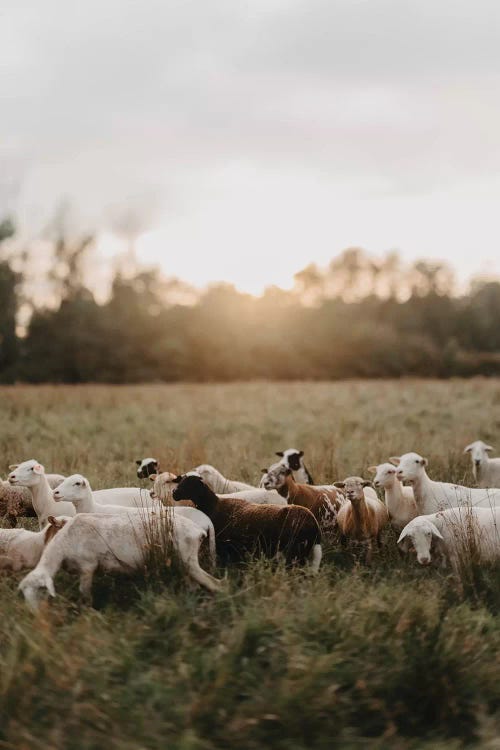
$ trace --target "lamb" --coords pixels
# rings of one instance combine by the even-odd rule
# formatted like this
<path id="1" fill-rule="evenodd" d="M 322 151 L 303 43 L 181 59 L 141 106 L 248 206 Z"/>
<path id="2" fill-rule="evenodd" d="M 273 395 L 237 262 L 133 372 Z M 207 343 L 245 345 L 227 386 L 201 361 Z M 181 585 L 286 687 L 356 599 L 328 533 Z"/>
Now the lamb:
<path id="1" fill-rule="evenodd" d="M 309 509 L 316 519 L 323 533 L 332 533 L 335 528 L 337 513 L 343 499 L 340 492 L 334 487 L 329 489 L 319 488 L 306 484 L 298 484 L 295 480 L 292 470 L 280 462 L 273 465 L 268 469 L 263 470 L 264 474 L 262 480 L 263 486 L 268 490 L 276 490 L 290 504 L 298 505 Z"/>
<path id="2" fill-rule="evenodd" d="M 396 477 L 396 469 L 391 463 L 385 463 L 375 466 L 369 467 L 368 471 L 375 474 L 373 483 L 376 488 L 383 488 L 385 495 L 385 502 L 389 515 L 391 524 L 396 531 L 401 531 L 405 525 L 417 515 L 417 508 L 413 493 L 412 487 L 403 486 Z"/>
<path id="3" fill-rule="evenodd" d="M 288 468 L 292 470 L 294 480 L 299 484 L 306 484 L 313 485 L 314 481 L 303 460 L 304 451 L 295 449 L 288 449 L 284 451 L 277 451 L 276 455 L 282 459 L 281 463 Z"/>
<path id="4" fill-rule="evenodd" d="M 80 579 L 79 589 L 84 601 L 91 604 L 93 576 L 97 569 L 108 572 L 129 574 L 144 567 L 146 561 L 145 552 L 150 542 L 147 526 L 138 513 L 127 515 L 116 515 L 79 514 L 70 520 L 46 547 L 36 567 L 20 582 L 19 587 L 31 609 L 36 611 L 44 594 L 48 592 L 51 597 L 55 597 L 54 578 L 63 564 L 78 572 Z M 212 592 L 220 590 L 221 582 L 203 570 L 199 565 L 198 554 L 201 542 L 205 536 L 205 532 L 186 518 L 174 516 L 170 532 L 173 548 L 183 564 L 189 577 Z"/>
<path id="5" fill-rule="evenodd" d="M 428 515 L 444 509 L 464 505 L 471 505 L 475 507 L 490 507 L 500 504 L 500 490 L 473 489 L 459 485 L 431 480 L 427 474 L 426 469 L 428 461 L 417 453 L 411 452 L 399 457 L 391 457 L 390 461 L 397 466 L 397 478 L 401 481 L 407 481 L 412 485 L 418 512 L 418 515 Z"/>
<path id="6" fill-rule="evenodd" d="M 478 440 L 468 445 L 464 450 L 464 453 L 470 453 L 473 467 L 473 471 L 476 482 L 479 488 L 500 488 L 500 457 L 490 458 L 488 453 L 495 449 L 480 440 Z"/>
<path id="7" fill-rule="evenodd" d="M 213 521 L 218 548 L 224 555 L 241 557 L 246 553 L 254 553 L 257 548 L 267 556 L 272 557 L 279 553 L 284 555 L 287 562 L 304 562 L 309 559 L 312 572 L 318 572 L 322 554 L 320 531 L 318 524 L 311 512 L 305 508 L 293 505 L 282 507 L 249 503 L 241 499 L 229 498 L 220 499 L 200 477 L 191 475 L 177 477 L 178 486 L 173 493 L 174 501 L 189 499 Z"/>
<path id="8" fill-rule="evenodd" d="M 154 458 L 149 457 L 149 458 L 140 459 L 136 460 L 137 470 L 137 477 L 140 479 L 146 479 L 152 475 L 159 473 L 160 469 L 160 465 L 158 460 Z"/>
<path id="9" fill-rule="evenodd" d="M 43 530 L 35 532 L 24 529 L 0 529 L 0 569 L 9 569 L 16 572 L 26 568 L 33 568 L 38 562 L 45 546 L 65 524 L 69 518 L 65 517 L 54 518 L 50 516 L 47 524 Z"/>
<path id="10" fill-rule="evenodd" d="M 159 512 L 163 507 L 157 500 L 153 501 L 156 507 L 134 508 L 124 506 L 96 503 L 89 481 L 81 475 L 76 474 L 66 478 L 62 484 L 54 490 L 53 497 L 56 502 L 67 501 L 74 505 L 76 513 L 89 513 L 103 515 L 127 515 L 141 513 L 145 519 L 145 514 L 154 511 Z M 211 565 L 215 565 L 215 533 L 212 522 L 205 514 L 193 507 L 177 507 L 171 509 L 176 515 L 186 517 L 205 531 L 208 536 Z"/>
<path id="11" fill-rule="evenodd" d="M 222 498 L 230 497 L 239 498 L 254 503 L 261 503 L 279 505 L 286 505 L 286 501 L 275 491 L 267 491 L 262 488 L 253 488 L 247 490 L 217 495 Z M 172 492 L 176 485 L 175 480 L 177 475 L 170 472 L 164 472 L 157 475 L 151 475 L 149 480 L 153 481 L 153 489 L 150 494 L 153 499 L 158 498 L 165 504 L 172 504 Z"/>
<path id="12" fill-rule="evenodd" d="M 377 497 L 373 497 L 371 493 L 367 495 L 365 488 L 371 488 L 371 482 L 355 476 L 340 482 L 335 482 L 335 486 L 345 490 L 346 500 L 341 506 L 337 515 L 337 523 L 344 541 L 348 538 L 358 542 L 362 542 L 365 547 L 365 561 L 369 566 L 372 560 L 373 546 L 374 539 L 380 546 L 381 540 L 381 533 L 389 520 L 387 509 Z"/>
<path id="13" fill-rule="evenodd" d="M 413 547 L 420 565 L 430 565 L 433 554 L 444 562 L 448 560 L 457 575 L 460 570 L 460 563 L 469 562 L 478 563 L 492 561 L 500 557 L 500 507 L 485 508 L 479 507 L 460 506 L 431 514 L 418 516 L 405 526 L 397 542 L 406 553 Z"/>
<path id="14" fill-rule="evenodd" d="M 72 503 L 62 501 L 58 503 L 54 501 L 51 489 L 46 478 L 44 468 L 40 463 L 33 459 L 18 465 L 15 471 L 9 474 L 9 483 L 13 486 L 22 486 L 27 487 L 31 490 L 33 507 L 37 515 L 40 529 L 47 523 L 49 515 L 64 515 L 71 516 L 75 515 L 75 509 Z M 136 488 L 114 488 L 107 490 L 98 490 L 93 493 L 94 501 L 101 504 L 107 503 L 133 507 L 143 507 L 153 504 L 149 494 Z"/>

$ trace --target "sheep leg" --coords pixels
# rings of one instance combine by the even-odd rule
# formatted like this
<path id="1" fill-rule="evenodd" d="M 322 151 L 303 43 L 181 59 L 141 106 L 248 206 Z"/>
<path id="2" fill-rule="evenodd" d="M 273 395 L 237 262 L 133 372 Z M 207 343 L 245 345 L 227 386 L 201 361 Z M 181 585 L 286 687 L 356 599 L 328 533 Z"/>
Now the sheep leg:
<path id="1" fill-rule="evenodd" d="M 185 563 L 188 575 L 199 584 L 212 592 L 220 591 L 221 587 L 221 582 L 202 569 L 199 563 L 197 554 L 195 555 L 191 555 Z"/>
<path id="2" fill-rule="evenodd" d="M 92 587 L 93 577 L 96 567 L 92 566 L 93 567 L 86 567 L 80 571 L 80 578 L 79 589 L 83 603 L 89 606 L 92 606 Z"/>
<path id="3" fill-rule="evenodd" d="M 372 539 L 368 539 L 366 543 L 365 560 L 366 565 L 370 566 L 372 562 L 373 547 L 372 546 Z"/>
<path id="4" fill-rule="evenodd" d="M 321 544 L 317 543 L 312 548 L 309 558 L 309 566 L 311 573 L 316 574 L 319 572 L 320 565 L 322 558 L 322 548 Z"/>
<path id="5" fill-rule="evenodd" d="M 209 547 L 209 555 L 210 563 L 213 570 L 216 566 L 216 551 L 215 532 L 213 529 L 209 529 L 208 535 Z"/>

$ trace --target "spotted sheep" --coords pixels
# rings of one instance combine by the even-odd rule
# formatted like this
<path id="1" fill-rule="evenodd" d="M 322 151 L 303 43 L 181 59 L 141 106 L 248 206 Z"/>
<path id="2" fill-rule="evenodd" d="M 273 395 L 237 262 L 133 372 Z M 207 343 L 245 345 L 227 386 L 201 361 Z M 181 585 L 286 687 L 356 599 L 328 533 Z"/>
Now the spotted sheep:
<path id="1" fill-rule="evenodd" d="M 380 546 L 381 540 L 381 532 L 390 520 L 385 506 L 377 497 L 371 486 L 371 482 L 360 477 L 354 476 L 339 482 L 335 482 L 335 486 L 345 491 L 346 501 L 341 505 L 337 517 L 337 521 L 340 532 L 344 541 L 349 539 L 356 542 L 361 542 L 365 548 L 365 563 L 371 565 L 374 541 Z"/>
<path id="2" fill-rule="evenodd" d="M 173 493 L 174 501 L 189 499 L 212 520 L 216 534 L 217 551 L 227 560 L 235 557 L 239 559 L 260 550 L 266 557 L 273 557 L 278 553 L 283 555 L 287 563 L 309 561 L 312 571 L 317 572 L 322 557 L 321 534 L 317 521 L 308 509 L 295 505 L 277 506 L 251 503 L 235 498 L 219 498 L 199 476 L 186 475 L 177 477 L 177 487 Z"/>
<path id="3" fill-rule="evenodd" d="M 305 465 L 303 457 L 304 455 L 304 451 L 295 449 L 288 449 L 284 451 L 277 451 L 276 455 L 281 458 L 281 463 L 292 471 L 295 481 L 300 484 L 307 484 L 314 485 L 314 481 L 309 471 Z"/>
<path id="4" fill-rule="evenodd" d="M 331 533 L 335 529 L 337 514 L 343 499 L 342 493 L 334 487 L 316 487 L 306 484 L 298 484 L 295 480 L 292 470 L 282 463 L 278 462 L 267 469 L 263 469 L 262 485 L 268 490 L 276 490 L 290 504 L 298 505 L 306 508 L 312 512 L 318 523 L 322 532 Z"/>
<path id="5" fill-rule="evenodd" d="M 146 479 L 154 474 L 158 474 L 160 470 L 160 465 L 158 460 L 149 456 L 148 458 L 138 459 L 136 460 L 137 470 L 137 477 L 140 479 Z"/>

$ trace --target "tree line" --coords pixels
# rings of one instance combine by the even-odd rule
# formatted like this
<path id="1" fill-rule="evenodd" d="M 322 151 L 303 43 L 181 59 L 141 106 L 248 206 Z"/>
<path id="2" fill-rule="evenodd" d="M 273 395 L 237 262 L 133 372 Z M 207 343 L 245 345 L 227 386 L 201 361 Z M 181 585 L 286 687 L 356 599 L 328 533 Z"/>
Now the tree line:
<path id="1" fill-rule="evenodd" d="M 447 378 L 453 376 L 500 375 L 500 282 L 492 280 L 472 283 L 466 293 L 455 293 L 452 269 L 443 264 L 419 261 L 407 267 L 395 252 L 375 260 L 359 248 L 350 248 L 333 259 L 326 269 L 311 265 L 296 274 L 292 291 L 271 287 L 258 299 L 221 282 L 198 293 L 176 279 L 166 279 L 157 271 L 138 269 L 130 274 L 115 273 L 108 300 L 99 303 L 83 278 L 83 260 L 93 240 L 89 235 L 72 241 L 60 234 L 52 243 L 52 263 L 45 280 L 50 288 L 50 302 L 34 305 L 26 290 L 26 277 L 18 256 L 1 252 L 16 230 L 8 219 L 0 224 L 0 381 L 7 382 L 123 383 L 153 381 L 225 381 L 260 378 L 273 379 L 325 379 L 414 376 Z M 20 318 L 29 309 L 26 322 L 20 326 Z"/>

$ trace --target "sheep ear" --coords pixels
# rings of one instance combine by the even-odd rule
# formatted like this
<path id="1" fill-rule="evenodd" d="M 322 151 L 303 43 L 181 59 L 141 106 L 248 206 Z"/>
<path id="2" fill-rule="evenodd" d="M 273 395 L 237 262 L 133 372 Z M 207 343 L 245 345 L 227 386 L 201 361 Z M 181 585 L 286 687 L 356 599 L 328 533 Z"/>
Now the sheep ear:
<path id="1" fill-rule="evenodd" d="M 135 461 L 138 466 L 140 466 L 142 464 L 142 460 L 138 459 Z"/>
<path id="2" fill-rule="evenodd" d="M 472 448 L 472 444 L 470 444 L 464 449 L 463 453 L 466 453 L 471 452 Z"/>
<path id="3" fill-rule="evenodd" d="M 365 487 L 372 487 L 372 482 L 369 480 L 365 480 L 362 482 L 362 486 Z"/>
<path id="4" fill-rule="evenodd" d="M 484 448 L 485 450 L 489 452 L 494 450 L 494 448 L 493 447 L 489 445 L 485 445 Z"/>
<path id="5" fill-rule="evenodd" d="M 333 483 L 334 486 L 341 489 L 345 488 L 345 482 L 343 481 L 339 481 Z"/>
<path id="6" fill-rule="evenodd" d="M 173 480 L 172 479 L 173 483 L 179 484 L 180 483 L 182 479 L 182 475 L 178 475 Z"/>
<path id="7" fill-rule="evenodd" d="M 367 468 L 367 471 L 371 473 L 376 474 L 377 470 L 377 466 L 371 466 Z"/>
<path id="8" fill-rule="evenodd" d="M 424 457 L 423 457 L 421 461 L 421 465 L 425 467 L 428 466 L 428 459 Z"/>
<path id="9" fill-rule="evenodd" d="M 394 456 L 389 458 L 390 463 L 391 463 L 396 466 L 399 465 L 400 461 L 400 457 L 396 457 Z"/>
<path id="10" fill-rule="evenodd" d="M 432 524 L 433 528 L 432 529 L 432 535 L 441 540 L 443 540 L 443 537 L 441 533 L 438 529 L 434 524 Z"/>
<path id="11" fill-rule="evenodd" d="M 299 452 L 299 457 L 303 457 L 304 453 L 303 449 L 302 451 L 301 449 Z"/>
<path id="12" fill-rule="evenodd" d="M 262 467 L 261 472 L 264 474 L 268 473 L 268 469 L 267 468 L 263 468 Z"/>
<path id="13" fill-rule="evenodd" d="M 399 537 L 397 541 L 397 544 L 399 544 L 408 536 L 408 532 L 406 528 L 406 526 L 401 532 Z"/>
<path id="14" fill-rule="evenodd" d="M 35 473 L 40 475 L 44 473 L 45 469 L 44 469 L 43 465 L 42 465 L 38 463 L 33 468 L 33 470 Z"/>
<path id="15" fill-rule="evenodd" d="M 280 457 L 283 457 L 284 456 L 284 452 L 282 451 L 278 451 L 274 454 Z"/>
<path id="16" fill-rule="evenodd" d="M 150 475 L 149 476 L 150 481 L 154 482 L 158 476 L 159 475 L 155 473 Z"/>
<path id="17" fill-rule="evenodd" d="M 20 465 L 18 464 L 12 464 L 8 466 L 9 470 L 13 470 L 17 468 Z"/>

